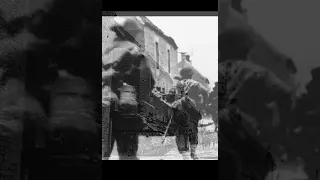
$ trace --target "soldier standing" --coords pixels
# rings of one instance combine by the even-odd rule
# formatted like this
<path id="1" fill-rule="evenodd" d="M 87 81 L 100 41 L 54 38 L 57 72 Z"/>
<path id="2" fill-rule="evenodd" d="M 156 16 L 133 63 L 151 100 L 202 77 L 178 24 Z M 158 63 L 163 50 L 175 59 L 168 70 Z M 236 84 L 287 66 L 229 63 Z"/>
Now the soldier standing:
<path id="1" fill-rule="evenodd" d="M 179 99 L 172 104 L 175 116 L 174 121 L 176 125 L 175 136 L 176 134 L 176 141 L 179 151 L 186 160 L 187 156 L 186 154 L 189 149 L 189 142 L 190 144 L 191 154 L 191 158 L 195 160 L 199 159 L 197 155 L 196 150 L 198 143 L 198 123 L 202 117 L 201 112 L 204 112 L 205 101 L 208 94 L 208 90 L 198 82 L 191 79 L 194 73 L 193 69 L 189 68 L 185 68 L 180 71 L 180 76 L 176 76 L 175 79 L 179 80 L 176 86 L 178 97 Z"/>
<path id="2" fill-rule="evenodd" d="M 138 107 L 142 107 L 142 102 L 149 102 L 150 98 L 149 94 L 153 88 L 155 83 L 147 63 L 147 57 L 141 50 L 137 41 L 140 41 L 143 36 L 143 32 L 134 19 L 130 18 L 115 17 L 118 23 L 109 28 L 116 34 L 112 42 L 112 46 L 105 51 L 102 60 L 102 100 L 103 108 L 102 110 L 104 115 L 103 120 L 103 143 L 103 156 L 109 157 L 115 140 L 117 143 L 118 151 L 120 159 L 129 157 L 135 159 L 138 148 L 138 135 L 135 133 L 128 135 L 118 128 L 124 128 L 129 123 L 119 123 L 120 118 L 120 114 L 135 114 L 139 111 Z M 111 143 L 110 141 L 111 131 L 112 133 Z M 113 121 L 113 125 L 109 124 Z"/>

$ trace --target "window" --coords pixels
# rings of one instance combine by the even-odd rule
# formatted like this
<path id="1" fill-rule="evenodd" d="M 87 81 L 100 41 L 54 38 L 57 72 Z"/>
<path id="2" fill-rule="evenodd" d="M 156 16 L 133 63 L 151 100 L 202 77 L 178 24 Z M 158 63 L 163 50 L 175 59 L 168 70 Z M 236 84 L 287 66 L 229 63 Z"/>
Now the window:
<path id="1" fill-rule="evenodd" d="M 155 54 L 157 65 L 157 69 L 160 69 L 160 65 L 159 52 L 159 43 L 157 42 L 155 42 Z"/>
<path id="2" fill-rule="evenodd" d="M 171 58 L 170 52 L 169 48 L 167 51 L 168 59 L 168 73 L 170 73 L 170 65 L 171 63 L 170 64 L 171 60 L 170 58 Z"/>

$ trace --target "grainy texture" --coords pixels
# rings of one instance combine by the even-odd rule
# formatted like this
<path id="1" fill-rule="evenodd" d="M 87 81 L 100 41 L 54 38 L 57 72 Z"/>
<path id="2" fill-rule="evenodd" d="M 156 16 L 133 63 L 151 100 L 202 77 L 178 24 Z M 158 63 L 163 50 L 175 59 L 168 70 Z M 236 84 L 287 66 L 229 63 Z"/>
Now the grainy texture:
<path id="1" fill-rule="evenodd" d="M 125 29 L 127 24 L 120 21 L 116 24 L 111 17 L 103 17 L 103 51 L 102 49 L 103 56 L 102 60 L 103 64 L 103 103 L 105 107 L 104 113 L 110 112 L 109 116 L 105 114 L 103 121 L 103 159 L 107 159 L 110 154 L 110 147 L 114 149 L 116 147 L 118 153 L 119 159 L 138 159 L 139 147 L 145 145 L 139 141 L 143 141 L 139 135 L 143 134 L 147 136 L 160 136 L 164 133 L 169 122 L 171 106 L 165 103 L 164 100 L 167 95 L 166 93 L 173 87 L 172 75 L 177 73 L 176 64 L 176 47 L 170 40 L 145 19 L 145 17 L 139 17 L 147 21 L 148 25 L 142 26 L 140 20 L 132 17 L 128 18 L 126 22 L 138 25 L 131 28 Z M 159 41 L 159 63 L 160 67 L 158 70 L 155 53 L 155 41 Z M 159 146 L 143 151 L 149 155 L 165 149 Z M 126 30 L 128 34 L 133 34 L 133 31 L 139 31 L 134 41 L 130 40 L 121 29 Z M 171 52 L 171 63 L 170 73 L 168 73 L 168 65 L 167 52 L 168 48 Z M 174 124 L 179 118 L 188 117 L 188 115 L 176 113 L 173 120 Z M 177 135 L 173 130 L 173 126 L 171 123 L 167 136 L 173 136 Z M 160 138 L 153 138 L 160 143 Z M 207 93 L 203 98 L 208 98 Z M 210 143 L 204 143 L 210 147 Z M 140 65 L 146 63 L 148 66 Z M 198 97 L 197 101 L 201 101 Z M 195 129 L 198 126 L 194 125 Z M 117 26 L 116 29 L 113 25 Z M 197 121 L 199 120 L 197 115 Z"/>
<path id="2" fill-rule="evenodd" d="M 3 151 L 10 151 L 19 161 L 20 173 L 15 169 L 11 169 L 12 173 L 22 178 L 15 177 L 12 179 L 49 179 L 74 178 L 95 179 L 97 175 L 100 164 L 95 162 L 101 146 L 99 128 L 100 115 L 101 84 L 100 65 L 101 57 L 100 51 L 101 45 L 101 6 L 100 1 L 65 1 L 55 0 L 43 1 L 39 0 L 15 1 L 1 1 L 0 10 L 1 27 L 0 52 L 0 99 L 1 123 L 0 132 L 15 138 L 16 148 L 1 146 Z M 49 91 L 53 82 L 57 82 L 63 74 L 58 74 L 64 69 L 64 77 L 82 79 L 92 92 L 87 93 L 80 87 L 72 89 L 76 82 L 67 82 L 63 85 L 57 85 L 61 88 L 59 93 Z M 47 121 L 52 120 L 57 111 L 73 111 L 76 109 L 77 118 L 64 115 L 58 127 Z M 56 143 L 55 133 L 62 135 L 63 142 Z M 53 101 L 53 95 L 59 94 L 59 101 Z M 55 156 L 57 149 L 61 150 L 60 157 Z M 6 178 L 2 171 L 1 178 Z M 2 138 L 1 143 L 8 142 Z M 66 165 L 63 170 L 61 170 L 62 165 Z M 13 161 L 8 157 L 7 162 Z M 3 163 L 0 168 L 5 168 Z M 80 166 L 85 167 L 82 171 Z M 78 96 L 74 99 L 70 97 Z M 75 163 L 79 167 L 74 167 Z"/>

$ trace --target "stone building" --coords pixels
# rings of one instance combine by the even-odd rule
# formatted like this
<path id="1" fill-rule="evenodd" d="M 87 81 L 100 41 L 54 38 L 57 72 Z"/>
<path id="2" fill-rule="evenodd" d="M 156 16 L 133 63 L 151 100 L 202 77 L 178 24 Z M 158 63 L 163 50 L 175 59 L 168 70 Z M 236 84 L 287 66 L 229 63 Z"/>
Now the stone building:
<path id="1" fill-rule="evenodd" d="M 146 50 L 156 62 L 155 66 L 153 68 L 153 72 L 155 76 L 156 80 L 156 86 L 161 88 L 162 92 L 168 93 L 168 92 L 173 86 L 173 81 L 172 77 L 178 73 L 176 68 L 178 55 L 177 51 L 178 47 L 175 42 L 172 38 L 164 34 L 164 32 L 151 22 L 148 18 L 142 16 L 137 18 L 144 28 L 144 45 Z"/>
<path id="2" fill-rule="evenodd" d="M 151 22 L 147 17 L 143 16 L 134 16 L 133 19 L 136 20 L 141 29 L 143 29 L 143 38 L 138 42 L 143 49 L 151 56 L 154 61 L 151 62 L 152 66 L 152 71 L 156 81 L 156 87 L 163 92 L 166 93 L 173 87 L 173 78 L 177 73 L 177 68 L 176 70 L 178 54 L 177 51 L 178 47 L 175 42 L 172 38 L 164 34 L 164 32 Z M 116 23 L 111 16 L 103 16 L 102 21 L 103 35 L 102 45 L 103 51 L 110 46 L 112 38 L 115 34 L 107 28 Z"/>

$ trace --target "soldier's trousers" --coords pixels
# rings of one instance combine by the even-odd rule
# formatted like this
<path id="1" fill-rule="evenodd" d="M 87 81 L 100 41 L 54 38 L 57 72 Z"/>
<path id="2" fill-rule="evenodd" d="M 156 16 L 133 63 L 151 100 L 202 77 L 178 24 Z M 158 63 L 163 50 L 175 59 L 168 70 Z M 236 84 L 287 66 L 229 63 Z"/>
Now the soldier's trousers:
<path id="1" fill-rule="evenodd" d="M 187 151 L 189 151 L 191 145 L 191 151 L 195 152 L 195 148 L 198 144 L 198 122 L 201 118 L 201 117 L 197 115 L 199 114 L 196 110 L 192 109 L 186 109 L 183 107 L 187 107 L 188 102 L 190 101 L 186 101 L 186 98 L 181 98 L 183 99 L 178 100 L 173 103 L 173 112 L 174 116 L 173 118 L 174 130 L 176 138 L 176 143 L 178 147 L 179 152 L 181 153 Z M 190 147 L 189 145 L 190 142 Z"/>
<path id="2" fill-rule="evenodd" d="M 178 149 L 180 153 L 187 151 L 189 151 L 191 145 L 192 146 L 197 146 L 198 144 L 198 132 L 197 123 L 196 125 L 195 123 L 190 126 L 192 127 L 185 127 L 178 125 L 177 126 L 175 130 L 176 142 Z M 190 147 L 189 145 L 190 143 Z"/>

